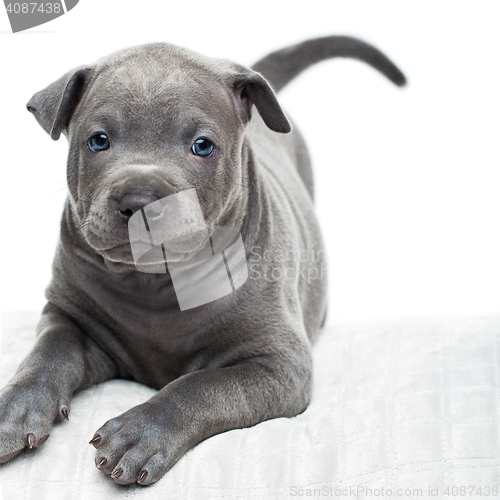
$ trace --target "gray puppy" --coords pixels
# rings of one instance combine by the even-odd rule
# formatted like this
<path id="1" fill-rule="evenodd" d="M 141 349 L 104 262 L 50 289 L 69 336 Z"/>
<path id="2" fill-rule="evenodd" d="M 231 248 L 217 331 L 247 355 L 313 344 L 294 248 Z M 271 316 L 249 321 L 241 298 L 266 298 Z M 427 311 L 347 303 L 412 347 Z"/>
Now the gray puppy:
<path id="1" fill-rule="evenodd" d="M 129 378 L 160 390 L 152 399 L 105 423 L 93 436 L 97 467 L 121 484 L 153 484 L 189 450 L 207 437 L 232 429 L 252 426 L 267 419 L 294 416 L 306 410 L 311 394 L 311 341 L 324 320 L 326 309 L 325 259 L 319 227 L 314 214 L 312 173 L 305 143 L 282 111 L 275 94 L 310 64 L 332 57 L 354 57 L 370 64 L 399 86 L 405 83 L 404 75 L 378 49 L 350 37 L 328 37 L 308 41 L 271 54 L 249 69 L 229 61 L 212 59 L 172 45 L 156 43 L 124 50 L 89 65 L 75 69 L 33 96 L 26 107 L 55 141 L 63 133 L 69 141 L 67 176 L 69 192 L 62 219 L 60 241 L 35 346 L 0 396 L 0 464 L 11 459 L 26 447 L 38 447 L 45 442 L 55 421 L 69 416 L 69 400 L 75 392 L 112 378 Z M 181 312 L 169 273 L 138 272 L 132 256 L 127 223 L 135 213 L 153 202 L 195 187 L 209 233 L 222 226 L 237 228 L 244 244 L 249 277 L 241 287 L 217 300 Z"/>

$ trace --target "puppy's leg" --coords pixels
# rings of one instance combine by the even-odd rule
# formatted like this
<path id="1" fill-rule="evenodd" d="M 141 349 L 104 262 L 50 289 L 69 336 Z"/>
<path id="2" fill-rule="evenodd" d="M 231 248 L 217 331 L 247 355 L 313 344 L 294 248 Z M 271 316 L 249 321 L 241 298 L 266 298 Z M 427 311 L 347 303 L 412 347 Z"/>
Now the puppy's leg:
<path id="1" fill-rule="evenodd" d="M 60 314 L 54 306 L 47 304 L 38 327 L 38 337 L 34 348 L 23 362 L 10 382 L 0 393 L 0 463 L 4 463 L 14 457 L 25 447 L 37 447 L 46 442 L 54 421 L 69 417 L 69 400 L 74 392 L 90 385 L 116 376 L 118 372 L 114 364 L 107 355 L 74 324 L 66 317 Z"/>
<path id="2" fill-rule="evenodd" d="M 305 410 L 309 400 L 311 383 L 311 358 L 308 344 L 300 342 L 299 349 L 256 355 L 221 368 L 205 369 L 182 376 L 166 386 L 147 402 L 137 406 L 108 422 L 95 433 L 93 441 L 96 448 L 96 466 L 120 484 L 138 483 L 145 485 L 155 482 L 166 472 L 191 448 L 206 438 L 228 430 L 252 426 L 267 419 L 293 416 Z"/>

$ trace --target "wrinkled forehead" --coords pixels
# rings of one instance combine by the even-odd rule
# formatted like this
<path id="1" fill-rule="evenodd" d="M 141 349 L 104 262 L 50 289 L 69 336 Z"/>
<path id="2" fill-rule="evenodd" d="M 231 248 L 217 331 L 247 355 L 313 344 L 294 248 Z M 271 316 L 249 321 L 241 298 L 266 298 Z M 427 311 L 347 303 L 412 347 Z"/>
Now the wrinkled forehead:
<path id="1" fill-rule="evenodd" d="M 219 123 L 234 126 L 234 122 L 237 118 L 236 106 L 231 87 L 227 85 L 223 69 L 213 64 L 187 59 L 181 55 L 164 52 L 151 54 L 147 53 L 136 54 L 132 57 L 123 57 L 99 68 L 85 100 L 85 109 L 88 114 L 103 115 L 107 113 L 118 115 L 123 119 L 142 118 L 147 117 L 151 120 L 155 117 L 163 122 L 190 119 L 205 119 L 209 122 Z"/>

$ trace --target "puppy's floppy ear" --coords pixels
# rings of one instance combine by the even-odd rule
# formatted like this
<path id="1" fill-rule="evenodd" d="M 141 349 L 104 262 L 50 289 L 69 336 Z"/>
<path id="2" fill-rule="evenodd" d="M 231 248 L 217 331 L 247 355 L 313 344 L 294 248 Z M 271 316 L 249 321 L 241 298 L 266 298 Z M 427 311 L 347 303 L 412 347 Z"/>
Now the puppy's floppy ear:
<path id="1" fill-rule="evenodd" d="M 265 123 L 271 130 L 281 133 L 288 133 L 292 130 L 291 125 L 280 106 L 273 90 L 270 85 L 261 74 L 248 69 L 242 73 L 238 74 L 234 80 L 233 85 L 241 118 L 245 123 L 250 120 L 252 104 L 255 105 L 260 115 Z"/>
<path id="2" fill-rule="evenodd" d="M 67 130 L 70 120 L 82 97 L 90 78 L 91 69 L 86 67 L 81 67 L 69 72 L 43 90 L 34 94 L 28 103 L 27 108 L 35 117 L 44 130 L 55 140 L 59 139 L 61 133 Z"/>

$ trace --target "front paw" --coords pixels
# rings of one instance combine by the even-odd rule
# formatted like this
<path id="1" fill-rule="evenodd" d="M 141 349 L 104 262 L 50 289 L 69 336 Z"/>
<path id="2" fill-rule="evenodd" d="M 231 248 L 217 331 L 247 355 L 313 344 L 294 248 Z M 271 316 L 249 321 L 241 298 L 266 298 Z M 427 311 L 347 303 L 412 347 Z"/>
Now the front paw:
<path id="1" fill-rule="evenodd" d="M 165 474 L 185 452 L 179 439 L 180 435 L 179 429 L 175 430 L 176 425 L 171 411 L 159 405 L 147 403 L 135 407 L 119 416 L 106 422 L 94 435 L 90 443 L 96 447 L 97 451 L 95 461 L 96 467 L 113 478 L 116 483 L 125 484 L 138 483 L 145 486 L 155 482 Z"/>
<path id="2" fill-rule="evenodd" d="M 10 384 L 1 391 L 0 396 L 0 464 L 5 463 L 20 453 L 25 447 L 36 448 L 42 445 L 48 438 L 54 421 L 61 418 L 69 419 L 69 404 L 65 397 L 58 398 L 50 388 L 48 384 L 39 383 L 26 383 L 20 382 Z"/>

